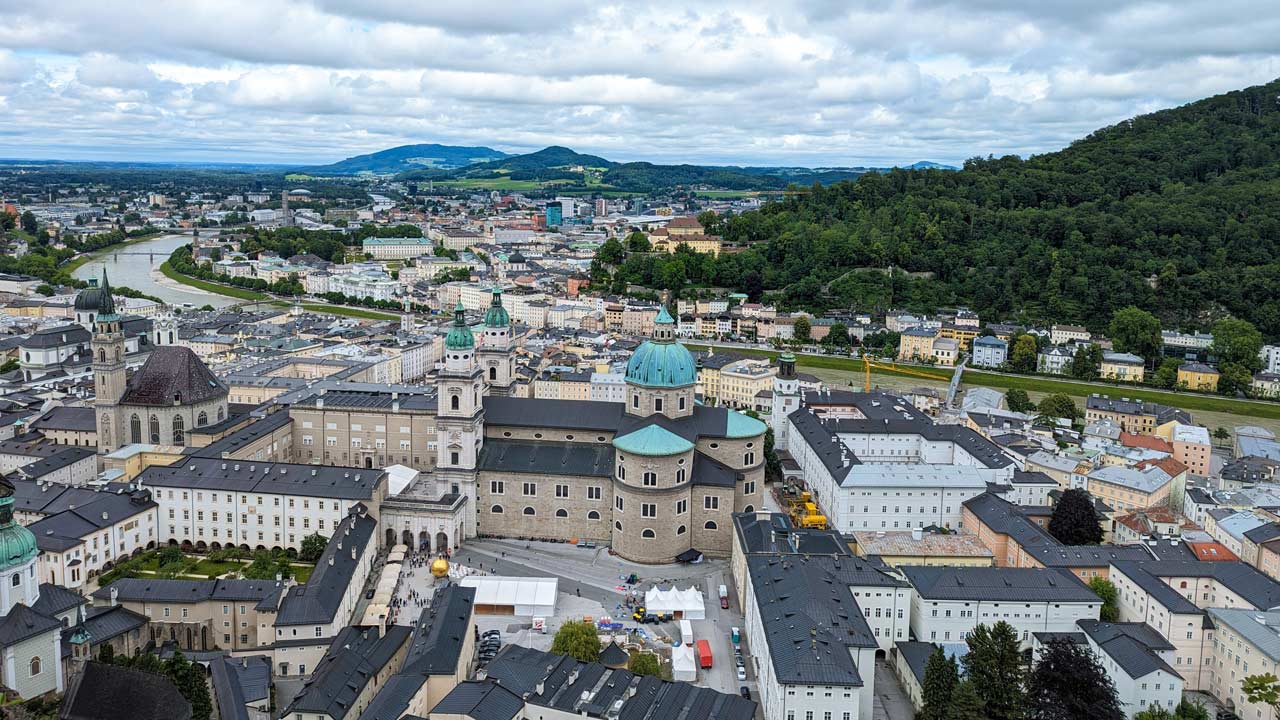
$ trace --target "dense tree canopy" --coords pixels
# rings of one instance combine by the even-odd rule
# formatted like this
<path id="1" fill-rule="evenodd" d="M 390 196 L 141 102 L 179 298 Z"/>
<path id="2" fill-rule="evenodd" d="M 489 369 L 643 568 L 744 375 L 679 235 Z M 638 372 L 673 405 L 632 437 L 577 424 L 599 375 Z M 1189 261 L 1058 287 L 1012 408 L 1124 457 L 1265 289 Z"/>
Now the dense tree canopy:
<path id="1" fill-rule="evenodd" d="M 1014 156 L 970 160 L 959 172 L 895 170 L 788 194 L 781 200 L 721 222 L 725 240 L 748 248 L 707 260 L 697 274 L 715 285 L 774 295 L 785 309 L 824 310 L 839 307 L 913 307 L 930 310 L 940 305 L 967 304 L 986 317 L 1041 322 L 1073 322 L 1106 333 L 1115 311 L 1132 306 L 1154 313 L 1168 327 L 1206 327 L 1206 320 L 1230 314 L 1252 321 L 1268 339 L 1280 335 L 1280 243 L 1280 109 L 1273 100 L 1280 91 L 1280 81 L 1132 119 L 1097 131 L 1062 151 L 1023 159 Z"/>
<path id="2" fill-rule="evenodd" d="M 1027 680 L 1027 698 L 1028 720 L 1124 720 L 1125 716 L 1113 682 L 1088 646 L 1067 640 L 1052 640 L 1045 646 Z"/>
<path id="3" fill-rule="evenodd" d="M 1048 526 L 1049 533 L 1065 545 L 1101 544 L 1104 535 L 1092 496 L 1081 488 L 1070 488 L 1063 492 L 1055 507 Z"/>

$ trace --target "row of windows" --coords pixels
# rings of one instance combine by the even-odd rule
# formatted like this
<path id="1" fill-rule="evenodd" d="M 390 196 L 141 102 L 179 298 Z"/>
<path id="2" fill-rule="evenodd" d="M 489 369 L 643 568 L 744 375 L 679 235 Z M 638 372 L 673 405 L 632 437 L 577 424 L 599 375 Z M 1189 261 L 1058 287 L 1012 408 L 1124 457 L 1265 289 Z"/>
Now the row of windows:
<path id="1" fill-rule="evenodd" d="M 185 422 L 181 416 L 174 416 L 172 423 L 172 445 L 185 445 Z M 135 413 L 130 416 L 130 434 L 132 443 L 143 443 L 141 417 Z M 154 414 L 150 416 L 148 427 L 151 444 L 162 444 L 159 418 Z M 202 410 L 197 417 L 197 427 L 202 427 L 208 424 L 208 414 Z M 217 410 L 217 421 L 221 422 L 224 418 L 224 409 L 220 406 Z"/>

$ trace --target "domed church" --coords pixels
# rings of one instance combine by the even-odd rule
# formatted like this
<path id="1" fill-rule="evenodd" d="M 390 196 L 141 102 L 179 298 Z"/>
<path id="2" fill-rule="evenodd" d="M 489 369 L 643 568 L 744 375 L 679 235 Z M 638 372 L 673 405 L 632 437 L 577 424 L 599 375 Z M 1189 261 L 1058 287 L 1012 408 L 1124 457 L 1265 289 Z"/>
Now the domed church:
<path id="1" fill-rule="evenodd" d="M 749 512 L 763 506 L 765 423 L 726 408 L 705 406 L 695 402 L 696 365 L 692 354 L 675 339 L 675 321 L 664 306 L 657 316 L 652 336 L 634 352 L 627 368 L 625 403 L 505 397 L 485 390 L 491 376 L 477 363 L 470 334 L 459 311 L 439 380 L 438 424 L 440 435 L 437 476 L 447 475 L 458 491 L 474 492 L 474 525 L 479 535 L 542 539 L 576 539 L 606 542 L 622 557 L 636 562 L 665 563 L 694 552 L 725 556 L 731 552 L 732 512 Z M 490 336 L 491 325 L 506 323 L 506 313 L 489 312 L 479 351 L 488 357 L 510 352 L 509 334 Z"/>
<path id="2" fill-rule="evenodd" d="M 127 375 L 125 360 L 125 338 L 112 294 L 104 276 L 102 287 L 85 290 L 77 299 L 77 311 L 92 314 L 94 333 L 91 340 L 92 362 L 95 386 L 95 410 L 99 454 L 106 454 L 132 442 L 181 446 L 186 444 L 186 433 L 191 429 L 221 422 L 228 417 L 228 389 L 189 348 L 178 346 L 156 346 L 143 365 L 131 376 Z"/>

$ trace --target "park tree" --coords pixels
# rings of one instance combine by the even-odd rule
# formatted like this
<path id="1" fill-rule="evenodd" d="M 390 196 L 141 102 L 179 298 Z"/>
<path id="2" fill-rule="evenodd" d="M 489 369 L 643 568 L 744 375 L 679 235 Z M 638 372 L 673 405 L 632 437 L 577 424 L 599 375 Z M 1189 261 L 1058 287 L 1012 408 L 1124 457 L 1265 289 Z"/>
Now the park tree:
<path id="1" fill-rule="evenodd" d="M 973 682 L 966 680 L 957 684 L 952 694 L 951 702 L 945 715 L 945 720 L 989 720 L 984 713 L 982 699 L 978 696 Z"/>
<path id="2" fill-rule="evenodd" d="M 1108 579 L 1101 577 L 1092 577 L 1088 584 L 1090 589 L 1103 601 L 1098 618 L 1104 622 L 1115 622 L 1119 621 L 1118 602 L 1118 592 L 1114 584 Z"/>
<path id="3" fill-rule="evenodd" d="M 20 221 L 21 229 L 28 234 L 33 235 L 37 234 L 38 230 L 38 225 L 37 220 L 32 211 L 28 210 L 22 213 Z"/>
<path id="4" fill-rule="evenodd" d="M 833 347 L 848 348 L 851 344 L 849 329 L 844 323 L 836 322 L 831 327 L 828 334 L 824 339 L 824 343 Z"/>
<path id="5" fill-rule="evenodd" d="M 648 652 L 640 652 L 633 655 L 630 660 L 628 668 L 634 675 L 661 677 L 661 665 L 656 655 Z"/>
<path id="6" fill-rule="evenodd" d="M 314 563 L 320 558 L 328 544 L 328 539 L 318 533 L 314 533 L 304 537 L 301 544 L 301 548 L 298 557 L 302 560 L 306 562 Z"/>
<path id="7" fill-rule="evenodd" d="M 164 664 L 165 673 L 178 690 L 191 705 L 193 720 L 209 720 L 212 712 L 212 703 L 206 680 L 206 675 L 203 665 L 187 661 L 181 651 L 176 651 Z"/>
<path id="8" fill-rule="evenodd" d="M 922 693 L 922 708 L 915 720 L 945 720 L 947 711 L 952 702 L 952 697 L 959 681 L 958 668 L 954 659 L 950 658 L 940 649 L 936 649 L 928 659 L 921 687 Z"/>
<path id="9" fill-rule="evenodd" d="M 1048 526 L 1049 533 L 1066 545 L 1088 545 L 1102 543 L 1103 533 L 1092 497 L 1084 489 L 1070 488 L 1062 493 L 1055 507 Z"/>
<path id="10" fill-rule="evenodd" d="M 981 702 L 984 716 L 990 720 L 1019 720 L 1023 717 L 1024 707 L 1023 685 L 1024 675 L 1018 632 L 1006 622 L 1001 621 L 989 626 L 980 623 L 967 637 L 968 651 L 962 660 L 967 680 L 972 683 L 974 692 Z"/>
<path id="11" fill-rule="evenodd" d="M 1036 371 L 1038 349 L 1035 337 L 1028 334 L 1018 335 L 1014 341 L 1008 357 L 1008 364 L 1011 369 L 1017 372 L 1029 373 Z"/>
<path id="12" fill-rule="evenodd" d="M 1103 355 L 1100 346 L 1092 344 L 1078 346 L 1067 370 L 1068 374 L 1077 379 L 1089 381 L 1097 380 Z"/>
<path id="13" fill-rule="evenodd" d="M 1122 720 L 1126 717 L 1119 700 L 1114 684 L 1091 650 L 1085 645 L 1066 640 L 1053 640 L 1048 643 L 1026 681 L 1028 720 Z"/>
<path id="14" fill-rule="evenodd" d="M 1152 367 L 1155 359 L 1159 357 L 1163 346 L 1160 321 L 1151 313 L 1131 305 L 1117 310 L 1113 314 L 1109 329 L 1109 334 L 1116 352 L 1132 353 L 1142 357 L 1146 360 L 1148 367 Z"/>
<path id="15" fill-rule="evenodd" d="M 1074 421 L 1080 418 L 1080 410 L 1071 397 L 1063 393 L 1053 393 L 1044 397 L 1038 405 L 1038 409 L 1041 414 L 1051 418 L 1063 418 Z"/>
<path id="16" fill-rule="evenodd" d="M 799 316 L 794 323 L 794 335 L 795 339 L 801 342 L 809 342 L 811 338 L 811 324 L 809 320 L 806 316 Z"/>
<path id="17" fill-rule="evenodd" d="M 1026 391 L 1019 388 L 1012 388 L 1005 393 L 1005 399 L 1009 410 L 1014 412 L 1023 413 L 1027 413 L 1036 409 L 1035 404 L 1031 402 Z"/>
<path id="18" fill-rule="evenodd" d="M 648 237 L 642 232 L 636 231 L 627 236 L 627 249 L 632 252 L 640 252 L 642 253 L 651 251 L 651 245 Z"/>
<path id="19" fill-rule="evenodd" d="M 606 265 L 615 266 L 619 265 L 625 260 L 626 250 L 621 242 L 616 238 L 608 238 L 599 248 L 596 253 L 595 259 Z"/>
<path id="20" fill-rule="evenodd" d="M 1250 373 L 1260 370 L 1263 364 L 1259 355 L 1263 346 L 1263 336 L 1251 322 L 1239 319 L 1227 319 L 1215 323 L 1212 329 L 1213 341 L 1209 351 L 1217 356 L 1222 364 L 1232 363 L 1242 366 Z"/>
<path id="21" fill-rule="evenodd" d="M 1177 358 L 1167 358 L 1160 363 L 1153 376 L 1152 381 L 1156 386 L 1164 388 L 1176 388 L 1178 381 L 1178 370 L 1182 362 Z"/>
<path id="22" fill-rule="evenodd" d="M 1253 375 L 1251 370 L 1244 365 L 1233 362 L 1224 362 L 1218 367 L 1219 373 L 1217 391 L 1223 395 L 1234 396 L 1241 394 L 1247 394 L 1252 388 Z"/>
<path id="23" fill-rule="evenodd" d="M 582 662 L 595 662 L 600 656 L 600 644 L 595 628 L 591 623 L 583 622 L 568 622 L 561 626 L 554 636 L 551 652 L 570 656 Z"/>
<path id="24" fill-rule="evenodd" d="M 14 229 L 17 225 L 18 219 L 17 215 L 4 209 L 0 209 L 0 232 L 2 232 Z"/>

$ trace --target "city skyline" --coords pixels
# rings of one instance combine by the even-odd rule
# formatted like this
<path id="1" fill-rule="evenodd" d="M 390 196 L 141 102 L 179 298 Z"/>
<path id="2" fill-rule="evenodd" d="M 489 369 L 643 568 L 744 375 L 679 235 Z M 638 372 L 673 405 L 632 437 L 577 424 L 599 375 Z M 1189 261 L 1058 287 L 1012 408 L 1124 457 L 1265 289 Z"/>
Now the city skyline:
<path id="1" fill-rule="evenodd" d="M 1045 153 L 1125 118 L 1280 77 L 1280 55 L 1269 42 L 1278 24 L 1261 3 L 1074 3 L 1071 7 L 1024 9 L 1016 3 L 887 2 L 853 10 L 834 3 L 700 5 L 696 11 L 672 5 L 602 6 L 568 0 L 532 7 L 491 2 L 461 8 L 404 8 L 395 3 L 190 3 L 179 16 L 145 1 L 122 7 L 12 7 L 0 46 L 0 158 L 317 164 L 413 142 L 484 146 L 518 154 L 555 144 L 621 161 L 820 166 L 908 164 L 922 159 L 957 165 L 970 156 Z"/>

